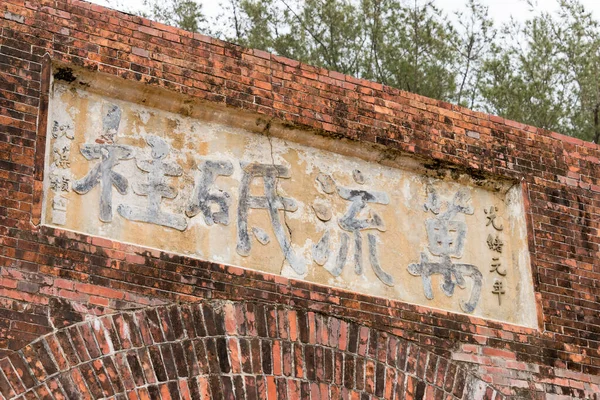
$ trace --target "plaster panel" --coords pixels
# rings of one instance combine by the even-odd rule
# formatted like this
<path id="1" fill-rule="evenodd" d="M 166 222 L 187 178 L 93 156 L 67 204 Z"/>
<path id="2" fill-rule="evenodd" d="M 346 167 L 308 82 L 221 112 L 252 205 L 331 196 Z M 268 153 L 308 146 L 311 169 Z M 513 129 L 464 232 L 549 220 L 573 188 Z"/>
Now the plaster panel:
<path id="1" fill-rule="evenodd" d="M 49 127 L 45 172 L 43 220 L 47 225 L 221 263 L 229 264 L 371 295 L 532 327 L 537 324 L 521 186 L 507 182 L 478 182 L 446 174 L 426 174 L 421 164 L 413 159 L 398 164 L 378 162 L 379 156 L 357 144 L 327 139 L 279 126 L 275 135 L 269 124 L 257 117 L 255 126 L 233 109 L 209 109 L 193 112 L 162 105 L 161 97 L 143 96 L 132 89 L 120 97 L 118 90 L 93 90 L 55 82 L 50 102 Z"/>

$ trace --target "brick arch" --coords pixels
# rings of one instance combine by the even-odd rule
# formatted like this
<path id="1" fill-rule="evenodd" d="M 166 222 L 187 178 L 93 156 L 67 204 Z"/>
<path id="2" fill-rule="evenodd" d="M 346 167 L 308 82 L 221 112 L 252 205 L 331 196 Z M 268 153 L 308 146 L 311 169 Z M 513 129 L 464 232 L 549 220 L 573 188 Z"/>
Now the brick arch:
<path id="1" fill-rule="evenodd" d="M 405 399 L 501 399 L 501 395 L 466 370 L 459 362 L 448 360 L 432 353 L 420 346 L 384 332 L 334 317 L 279 305 L 250 302 L 206 301 L 187 305 L 175 304 L 125 312 L 99 317 L 63 328 L 40 338 L 0 362 L 0 393 L 7 399 L 214 399 L 288 398 L 293 399 Z"/>

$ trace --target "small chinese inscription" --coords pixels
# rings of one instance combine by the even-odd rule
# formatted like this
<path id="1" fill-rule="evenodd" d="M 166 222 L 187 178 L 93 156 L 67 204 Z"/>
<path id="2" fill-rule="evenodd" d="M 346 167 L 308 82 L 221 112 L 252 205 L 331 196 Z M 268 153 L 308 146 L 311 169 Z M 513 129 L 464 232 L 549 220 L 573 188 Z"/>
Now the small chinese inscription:
<path id="1" fill-rule="evenodd" d="M 71 124 L 60 124 L 57 120 L 53 121 L 52 132 L 52 137 L 55 139 L 59 139 L 63 137 L 68 138 L 66 139 L 73 140 L 74 138 L 74 133 L 73 128 Z"/>
<path id="2" fill-rule="evenodd" d="M 492 260 L 490 272 L 496 272 L 500 275 L 502 276 L 506 276 L 506 271 L 504 271 L 500 270 L 501 264 L 500 259 L 496 257 L 492 259 Z"/>
<path id="3" fill-rule="evenodd" d="M 492 225 L 494 229 L 498 231 L 502 231 L 504 229 L 503 225 L 499 224 L 497 220 L 495 219 L 498 217 L 496 213 L 498 212 L 498 207 L 494 206 L 490 206 L 489 210 L 487 209 L 484 210 L 487 218 L 486 226 Z"/>
<path id="4" fill-rule="evenodd" d="M 502 248 L 504 244 L 502 240 L 501 240 L 497 234 L 494 238 L 490 233 L 487 238 L 487 244 L 489 249 L 496 252 L 501 253 L 502 253 Z"/>
<path id="5" fill-rule="evenodd" d="M 492 234 L 488 234 L 486 242 L 489 249 L 494 252 L 498 253 L 502 253 L 502 250 L 504 243 L 500 236 L 504 227 L 498 224 L 497 218 L 499 217 L 497 213 L 499 208 L 495 206 L 490 206 L 489 208 L 483 209 L 487 219 L 486 228 L 490 226 L 498 232 L 494 237 Z M 503 266 L 499 256 L 493 256 L 490 264 L 490 268 L 489 272 L 495 275 L 503 278 L 507 276 L 507 271 Z M 498 295 L 498 305 L 501 306 L 501 296 L 505 294 L 504 284 L 504 280 L 494 279 L 492 294 Z"/>
<path id="6" fill-rule="evenodd" d="M 494 280 L 493 288 L 492 293 L 498 296 L 498 304 L 502 306 L 502 296 L 505 295 L 504 284 L 503 286 L 503 281 L 498 280 Z"/>
<path id="7" fill-rule="evenodd" d="M 69 190 L 70 179 L 64 176 L 63 176 L 54 175 L 50 177 L 50 186 L 53 191 L 58 192 L 68 192 Z"/>
<path id="8" fill-rule="evenodd" d="M 69 170 L 71 166 L 71 144 L 75 138 L 73 125 L 69 123 L 62 123 L 57 120 L 54 120 L 51 127 L 52 149 L 50 154 L 51 160 L 48 182 L 49 188 L 53 192 L 51 208 L 51 219 L 53 224 L 60 225 L 65 225 L 67 222 L 67 208 L 68 200 L 66 196 L 70 190 L 71 180 L 71 174 Z"/>
<path id="9" fill-rule="evenodd" d="M 70 148 L 67 146 L 63 146 L 58 148 L 56 146 L 53 150 L 55 158 L 54 164 L 59 168 L 65 169 L 66 168 L 70 167 Z"/>

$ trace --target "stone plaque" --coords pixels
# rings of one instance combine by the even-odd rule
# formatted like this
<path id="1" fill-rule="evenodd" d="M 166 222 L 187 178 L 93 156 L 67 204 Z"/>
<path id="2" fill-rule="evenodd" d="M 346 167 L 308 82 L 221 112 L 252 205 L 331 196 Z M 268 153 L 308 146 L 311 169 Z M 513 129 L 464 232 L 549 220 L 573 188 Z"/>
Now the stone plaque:
<path id="1" fill-rule="evenodd" d="M 224 263 L 367 294 L 531 327 L 538 325 L 528 253 L 522 189 L 519 184 L 480 182 L 446 174 L 424 173 L 425 168 L 404 168 L 377 162 L 375 157 L 366 157 L 361 145 L 344 143 L 334 139 L 318 139 L 326 144 L 311 148 L 311 133 L 304 133 L 310 140 L 293 140 L 294 135 L 272 136 L 267 123 L 261 134 L 234 123 L 238 111 L 225 108 L 199 116 L 153 107 L 124 96 L 55 82 L 52 92 L 45 174 L 43 221 L 48 225 L 215 262 Z"/>

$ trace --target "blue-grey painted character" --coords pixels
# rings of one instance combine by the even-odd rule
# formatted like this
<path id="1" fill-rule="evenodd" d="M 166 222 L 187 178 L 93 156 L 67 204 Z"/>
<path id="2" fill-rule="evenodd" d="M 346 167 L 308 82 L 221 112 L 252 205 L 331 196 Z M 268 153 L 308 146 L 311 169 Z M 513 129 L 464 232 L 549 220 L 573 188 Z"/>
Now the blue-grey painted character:
<path id="1" fill-rule="evenodd" d="M 438 195 L 433 187 L 427 186 L 427 199 L 423 209 L 432 213 L 436 216 L 425 221 L 428 240 L 428 249 L 431 254 L 439 257 L 439 261 L 432 262 L 425 253 L 421 253 L 420 263 L 413 263 L 408 266 L 408 271 L 413 275 L 422 277 L 425 297 L 429 299 L 434 298 L 431 281 L 431 276 L 437 274 L 442 275 L 441 287 L 444 294 L 452 297 L 456 285 L 462 288 L 466 287 L 464 277 L 470 277 L 474 283 L 469 301 L 460 303 L 462 310 L 468 313 L 473 312 L 478 303 L 480 297 L 482 284 L 482 274 L 476 266 L 469 264 L 453 263 L 451 258 L 462 258 L 467 230 L 466 224 L 462 221 L 453 220 L 458 213 L 473 215 L 473 209 L 470 204 L 470 198 L 467 191 L 457 191 L 451 203 L 446 201 L 446 211 L 441 213 L 442 206 Z"/>
<path id="2" fill-rule="evenodd" d="M 247 163 L 242 162 L 241 166 L 243 171 L 243 176 L 240 187 L 237 226 L 238 235 L 237 244 L 237 252 L 243 256 L 249 256 L 251 249 L 251 245 L 248 222 L 248 214 L 250 209 L 263 209 L 268 211 L 275 236 L 283 252 L 286 259 L 292 268 L 297 274 L 302 275 L 306 273 L 306 262 L 296 255 L 291 246 L 290 240 L 287 235 L 279 217 L 279 211 L 292 212 L 297 210 L 296 202 L 292 199 L 277 195 L 277 180 L 283 178 L 290 178 L 290 169 L 282 165 Z M 264 196 L 250 196 L 250 188 L 254 179 L 262 179 L 264 184 Z M 268 238 L 264 237 L 261 241 L 268 242 Z"/>
<path id="3" fill-rule="evenodd" d="M 100 185 L 100 208 L 99 219 L 104 222 L 111 222 L 113 217 L 112 208 L 112 187 L 114 186 L 120 194 L 126 194 L 128 189 L 128 182 L 126 178 L 112 169 L 122 160 L 132 159 L 134 152 L 134 148 L 130 146 L 111 144 L 83 144 L 80 150 L 83 156 L 88 160 L 102 160 L 90 170 L 86 176 L 73 182 L 72 188 L 76 193 L 85 194 L 89 192 L 95 185 Z"/>
<path id="4" fill-rule="evenodd" d="M 134 185 L 134 192 L 139 195 L 148 197 L 148 202 L 146 207 L 140 207 L 121 204 L 118 208 L 118 213 L 125 218 L 130 220 L 151 223 L 176 229 L 182 231 L 187 228 L 187 219 L 183 216 L 164 212 L 160 208 L 160 204 L 163 198 L 173 199 L 177 196 L 177 192 L 174 187 L 168 185 L 166 182 L 166 176 L 181 176 L 183 172 L 181 167 L 175 163 L 168 162 L 164 161 L 169 152 L 169 146 L 165 141 L 156 136 L 148 135 L 145 140 L 152 149 L 151 153 L 152 159 L 141 160 L 136 157 L 136 163 L 139 169 L 148 173 L 147 183 Z"/>
<path id="5" fill-rule="evenodd" d="M 119 127 L 121 119 L 122 113 L 121 108 L 117 105 L 109 103 L 102 104 L 103 117 L 102 122 L 103 127 L 101 136 L 95 141 L 102 144 L 107 143 L 114 143 Z"/>
<path id="6" fill-rule="evenodd" d="M 83 194 L 88 192 L 99 183 L 101 192 L 100 197 L 100 208 L 99 219 L 104 222 L 111 222 L 113 217 L 112 206 L 112 187 L 114 186 L 120 194 L 126 194 L 128 189 L 128 182 L 126 178 L 113 170 L 119 161 L 134 158 L 134 147 L 114 144 L 114 139 L 118 131 L 121 119 L 121 108 L 114 104 L 104 104 L 102 108 L 103 112 L 102 127 L 102 135 L 96 139 L 96 144 L 83 144 L 80 150 L 83 156 L 88 160 L 102 160 L 92 168 L 84 178 L 74 181 L 72 187 L 76 193 Z M 72 127 L 68 125 L 61 126 L 55 121 L 53 132 L 55 138 L 65 135 L 69 140 L 74 138 L 71 131 Z"/>
<path id="7" fill-rule="evenodd" d="M 62 137 L 65 137 L 70 140 L 74 140 L 74 135 L 73 128 L 71 124 L 63 124 L 61 125 L 58 121 L 54 120 L 53 123 L 52 132 L 52 136 L 54 139 L 58 139 Z"/>
<path id="8" fill-rule="evenodd" d="M 218 176 L 231 176 L 233 173 L 233 166 L 231 162 L 227 161 L 212 161 L 208 160 L 203 162 L 197 167 L 201 172 L 196 182 L 195 189 L 186 210 L 186 215 L 191 218 L 201 212 L 207 225 L 211 226 L 215 223 L 225 225 L 229 225 L 229 209 L 231 201 L 230 195 L 226 192 L 216 187 L 212 187 Z M 220 208 L 217 212 L 212 210 L 213 204 Z"/>
<path id="9" fill-rule="evenodd" d="M 343 230 L 352 233 L 354 244 L 354 260 L 355 272 L 359 275 L 363 275 L 363 236 L 361 231 L 368 230 L 377 230 L 381 232 L 385 231 L 385 226 L 380 216 L 372 211 L 367 219 L 358 217 L 365 209 L 368 203 L 383 204 L 389 204 L 389 198 L 386 193 L 359 189 L 352 189 L 338 186 L 337 191 L 342 198 L 351 202 L 347 211 L 337 222 Z M 374 272 L 380 281 L 389 286 L 394 286 L 394 278 L 382 269 L 379 262 L 377 247 L 377 235 L 373 233 L 367 233 L 369 261 Z M 339 276 L 342 272 L 346 262 L 349 249 L 350 235 L 345 232 L 340 232 L 340 243 L 334 268 L 328 270 L 333 276 Z M 330 253 L 330 234 L 328 230 L 313 249 L 313 259 L 320 265 L 324 265 L 328 260 Z M 355 171 L 353 175 L 357 183 L 364 183 L 364 178 L 361 174 L 359 180 Z"/>

